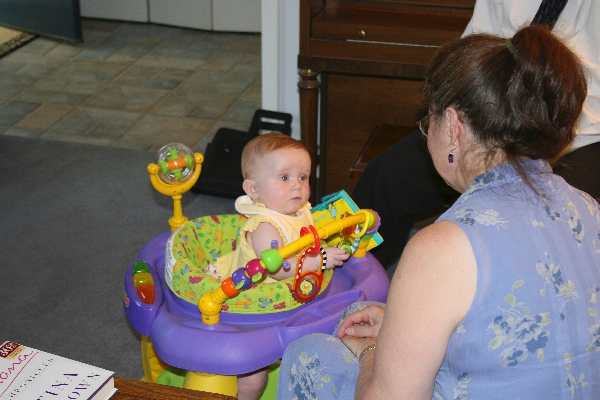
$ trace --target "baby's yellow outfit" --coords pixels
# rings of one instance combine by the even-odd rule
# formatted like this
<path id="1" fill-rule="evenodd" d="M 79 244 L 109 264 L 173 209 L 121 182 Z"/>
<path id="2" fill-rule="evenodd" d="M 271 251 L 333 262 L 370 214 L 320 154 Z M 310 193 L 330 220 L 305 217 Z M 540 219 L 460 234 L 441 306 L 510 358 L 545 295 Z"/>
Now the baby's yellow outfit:
<path id="1" fill-rule="evenodd" d="M 302 227 L 314 224 L 310 210 L 312 206 L 308 202 L 293 216 L 283 214 L 270 209 L 260 203 L 253 202 L 251 198 L 247 196 L 240 196 L 235 203 L 235 207 L 238 212 L 248 217 L 248 219 L 241 229 L 238 235 L 237 245 L 235 250 L 217 259 L 216 266 L 220 277 L 228 277 L 232 275 L 234 271 L 245 266 L 250 260 L 258 258 L 253 249 L 247 242 L 246 237 L 246 232 L 252 232 L 258 227 L 260 223 L 266 222 L 272 225 L 277 229 L 285 243 L 280 243 L 279 247 L 287 245 L 300 237 L 300 231 Z M 276 281 L 273 278 L 267 276 L 263 283 L 271 283 Z M 214 274 L 215 271 L 206 271 Z"/>

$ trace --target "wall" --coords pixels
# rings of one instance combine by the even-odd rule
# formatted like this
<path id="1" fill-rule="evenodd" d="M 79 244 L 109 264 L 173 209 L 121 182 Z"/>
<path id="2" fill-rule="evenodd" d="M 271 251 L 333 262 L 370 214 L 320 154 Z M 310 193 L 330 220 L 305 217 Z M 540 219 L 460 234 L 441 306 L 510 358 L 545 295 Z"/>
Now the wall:
<path id="1" fill-rule="evenodd" d="M 297 64 L 297 57 L 299 49 L 299 0 L 262 0 L 262 25 L 261 29 L 262 35 L 262 105 L 263 109 L 287 112 L 293 115 L 292 130 L 292 136 L 298 139 L 300 138 L 300 115 L 299 96 L 297 84 L 299 79 Z"/>

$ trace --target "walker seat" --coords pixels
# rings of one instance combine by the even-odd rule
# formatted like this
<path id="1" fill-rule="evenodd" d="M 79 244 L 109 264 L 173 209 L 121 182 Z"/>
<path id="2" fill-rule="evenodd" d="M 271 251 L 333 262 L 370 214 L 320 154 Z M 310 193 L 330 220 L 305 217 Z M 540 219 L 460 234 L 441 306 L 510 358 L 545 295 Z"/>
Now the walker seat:
<path id="1" fill-rule="evenodd" d="M 207 292 L 217 289 L 222 282 L 204 271 L 207 266 L 216 262 L 217 258 L 235 250 L 239 230 L 247 219 L 243 215 L 236 214 L 205 216 L 185 223 L 167 240 L 165 268 L 167 285 L 177 296 L 190 303 L 197 305 L 202 295 Z M 294 278 L 290 278 L 272 283 L 262 283 L 254 284 L 238 296 L 225 300 L 221 313 L 258 314 L 280 312 L 286 311 L 300 306 L 304 303 L 296 300 L 291 289 Z M 332 270 L 325 270 L 321 291 L 326 288 L 332 276 Z"/>

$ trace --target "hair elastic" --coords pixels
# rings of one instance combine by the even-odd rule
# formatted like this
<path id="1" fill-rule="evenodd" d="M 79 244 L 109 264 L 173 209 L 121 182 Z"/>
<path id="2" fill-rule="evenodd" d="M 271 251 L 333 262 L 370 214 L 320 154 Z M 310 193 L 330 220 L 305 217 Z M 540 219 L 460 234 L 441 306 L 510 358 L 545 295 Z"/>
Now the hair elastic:
<path id="1" fill-rule="evenodd" d="M 517 53 L 517 50 L 512 43 L 511 39 L 510 38 L 506 40 L 505 43 L 506 46 L 512 55 L 516 57 Z"/>

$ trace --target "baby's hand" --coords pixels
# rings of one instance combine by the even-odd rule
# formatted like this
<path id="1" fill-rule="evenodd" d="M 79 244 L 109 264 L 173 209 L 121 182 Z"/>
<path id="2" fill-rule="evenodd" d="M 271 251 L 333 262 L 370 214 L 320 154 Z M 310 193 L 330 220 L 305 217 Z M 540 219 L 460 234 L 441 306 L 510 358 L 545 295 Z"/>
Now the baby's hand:
<path id="1" fill-rule="evenodd" d="M 327 269 L 331 269 L 342 265 L 344 261 L 346 261 L 350 256 L 344 249 L 336 247 L 328 247 L 324 249 L 327 255 L 327 262 L 324 268 Z"/>

